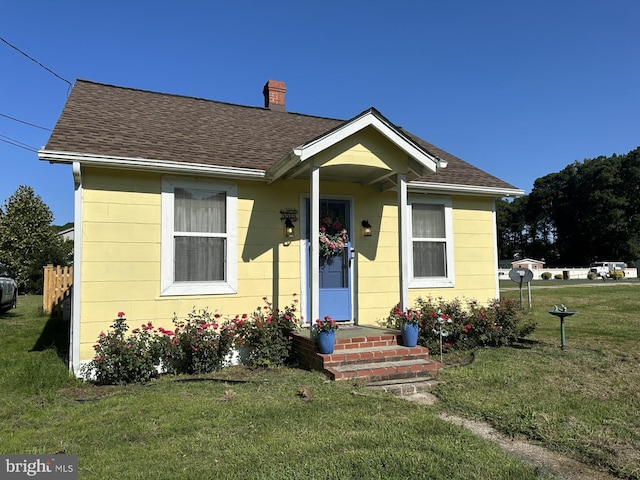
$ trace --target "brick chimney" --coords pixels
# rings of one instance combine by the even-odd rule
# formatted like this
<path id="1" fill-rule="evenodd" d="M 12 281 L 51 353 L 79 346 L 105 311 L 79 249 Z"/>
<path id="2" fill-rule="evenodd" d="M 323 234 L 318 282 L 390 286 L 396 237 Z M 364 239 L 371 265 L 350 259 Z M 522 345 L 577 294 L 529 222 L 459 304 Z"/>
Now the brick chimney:
<path id="1" fill-rule="evenodd" d="M 269 80 L 265 85 L 263 91 L 265 104 L 265 108 L 275 111 L 286 111 L 285 94 L 286 90 L 286 86 L 284 82 L 273 80 Z"/>

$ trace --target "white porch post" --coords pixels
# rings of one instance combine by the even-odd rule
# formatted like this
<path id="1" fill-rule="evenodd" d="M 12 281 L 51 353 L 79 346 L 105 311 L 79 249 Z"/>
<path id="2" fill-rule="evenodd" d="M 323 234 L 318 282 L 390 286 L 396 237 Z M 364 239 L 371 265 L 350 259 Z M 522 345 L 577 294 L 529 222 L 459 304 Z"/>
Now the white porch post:
<path id="1" fill-rule="evenodd" d="M 319 318 L 319 270 L 320 266 L 319 261 L 319 199 L 319 176 L 320 168 L 317 166 L 312 166 L 310 180 L 311 199 L 310 210 L 311 217 L 310 224 L 311 252 L 310 250 L 310 265 L 311 271 L 310 278 L 310 312 L 311 318 L 309 319 L 310 325 L 310 335 L 313 339 L 313 325 L 315 320 Z"/>
<path id="2" fill-rule="evenodd" d="M 399 269 L 399 306 L 403 312 L 409 307 L 408 288 L 409 275 L 408 236 L 408 230 L 411 219 L 407 217 L 407 187 L 406 174 L 398 173 L 397 178 L 397 195 L 398 215 Z"/>

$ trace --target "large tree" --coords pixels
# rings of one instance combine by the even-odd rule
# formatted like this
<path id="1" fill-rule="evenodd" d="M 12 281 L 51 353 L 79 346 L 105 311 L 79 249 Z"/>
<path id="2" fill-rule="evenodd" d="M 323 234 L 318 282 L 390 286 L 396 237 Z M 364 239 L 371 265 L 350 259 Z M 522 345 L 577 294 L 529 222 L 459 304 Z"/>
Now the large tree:
<path id="1" fill-rule="evenodd" d="M 507 259 L 514 258 L 520 255 L 524 252 L 526 243 L 526 229 L 524 213 L 524 207 L 526 206 L 527 196 L 517 198 L 512 201 L 508 201 L 500 199 L 496 200 L 496 211 L 499 255 L 500 259 Z"/>
<path id="2" fill-rule="evenodd" d="M 38 293 L 42 292 L 43 267 L 48 263 L 67 265 L 69 261 L 68 251 L 62 239 L 56 235 L 50 225 L 53 219 L 53 215 L 50 209 L 42 200 L 40 196 L 35 194 L 33 188 L 26 186 L 19 186 L 15 193 L 5 201 L 0 210 L 0 262 L 4 263 L 15 276 L 20 291 Z"/>
<path id="3" fill-rule="evenodd" d="M 530 194 L 520 199 L 520 205 L 513 201 L 509 208 L 497 208 L 500 251 L 506 253 L 515 251 L 523 256 L 535 258 L 545 258 L 548 264 L 585 265 L 597 259 L 629 262 L 640 258 L 640 148 L 625 155 L 604 156 L 572 163 L 559 172 L 549 174 L 536 180 Z M 519 246 L 515 246 L 513 241 L 520 237 Z"/>

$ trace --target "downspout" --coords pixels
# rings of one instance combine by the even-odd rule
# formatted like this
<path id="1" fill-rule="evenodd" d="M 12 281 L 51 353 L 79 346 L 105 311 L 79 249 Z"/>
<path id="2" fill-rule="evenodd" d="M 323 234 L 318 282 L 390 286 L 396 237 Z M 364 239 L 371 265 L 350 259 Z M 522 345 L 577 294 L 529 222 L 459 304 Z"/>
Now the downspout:
<path id="1" fill-rule="evenodd" d="M 492 218 L 493 222 L 494 242 L 494 261 L 495 283 L 496 288 L 495 296 L 496 300 L 500 298 L 499 277 L 499 273 L 498 266 L 499 268 L 498 247 L 498 239 L 497 222 L 496 201 L 495 197 L 492 203 Z"/>
<path id="2" fill-rule="evenodd" d="M 72 169 L 74 180 L 74 228 L 73 279 L 72 302 L 70 333 L 69 358 L 69 368 L 78 378 L 80 375 L 80 314 L 82 254 L 82 231 L 83 225 L 82 221 L 83 203 L 83 196 L 82 173 L 80 162 L 73 162 Z"/>

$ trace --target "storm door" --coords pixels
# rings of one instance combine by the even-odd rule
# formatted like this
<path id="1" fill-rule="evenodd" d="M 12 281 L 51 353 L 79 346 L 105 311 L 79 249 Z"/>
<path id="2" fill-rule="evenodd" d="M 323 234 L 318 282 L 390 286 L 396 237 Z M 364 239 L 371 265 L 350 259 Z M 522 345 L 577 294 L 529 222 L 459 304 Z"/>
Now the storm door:
<path id="1" fill-rule="evenodd" d="M 319 312 L 322 317 L 328 315 L 336 321 L 352 321 L 352 286 L 351 270 L 352 256 L 350 236 L 351 232 L 350 218 L 350 201 L 342 199 L 320 199 L 319 211 L 320 228 L 318 234 L 320 238 L 320 248 L 318 253 L 320 257 L 319 284 Z M 310 240 L 310 201 L 306 199 L 306 239 Z M 311 248 L 307 248 L 307 272 L 309 273 L 310 264 L 308 253 Z"/>

